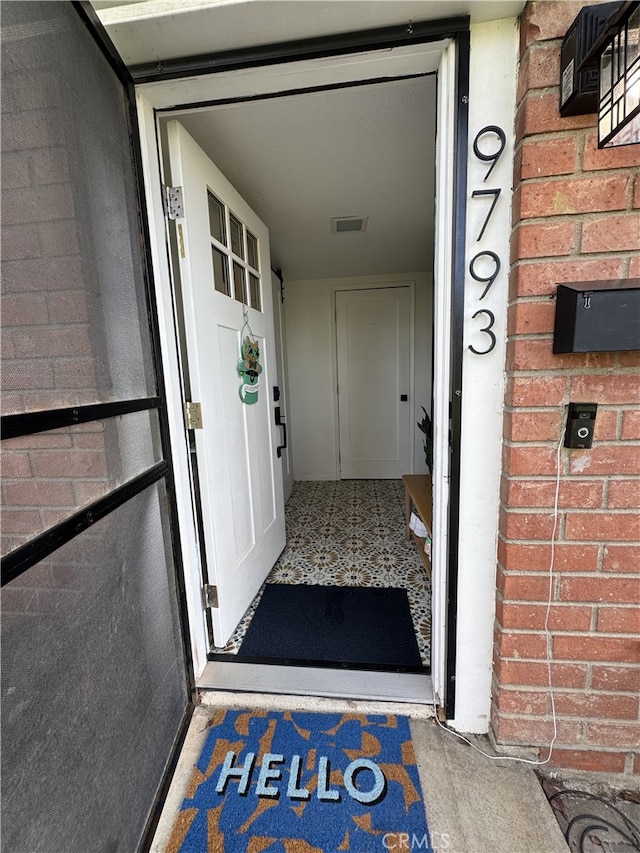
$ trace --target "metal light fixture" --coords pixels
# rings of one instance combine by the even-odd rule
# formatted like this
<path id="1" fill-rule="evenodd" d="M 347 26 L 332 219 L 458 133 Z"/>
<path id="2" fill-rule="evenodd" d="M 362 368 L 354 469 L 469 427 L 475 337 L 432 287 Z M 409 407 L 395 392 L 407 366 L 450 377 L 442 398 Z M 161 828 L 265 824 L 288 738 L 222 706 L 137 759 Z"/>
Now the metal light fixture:
<path id="1" fill-rule="evenodd" d="M 599 53 L 598 148 L 640 143 L 640 2 L 623 3 L 623 8 L 614 17 L 608 28 L 609 33 Z"/>
<path id="2" fill-rule="evenodd" d="M 598 111 L 598 148 L 640 142 L 640 1 L 625 0 L 620 2 L 586 6 L 580 12 L 568 30 L 562 44 L 561 61 L 560 110 L 561 116 L 580 115 Z"/>

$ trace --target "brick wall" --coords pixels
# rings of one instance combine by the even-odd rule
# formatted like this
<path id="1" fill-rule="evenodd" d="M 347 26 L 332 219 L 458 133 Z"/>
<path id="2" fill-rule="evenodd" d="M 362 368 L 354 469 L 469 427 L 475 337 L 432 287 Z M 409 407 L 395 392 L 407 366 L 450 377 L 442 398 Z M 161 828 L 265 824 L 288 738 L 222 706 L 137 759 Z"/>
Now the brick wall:
<path id="1" fill-rule="evenodd" d="M 553 730 L 547 680 L 545 618 L 548 593 L 557 451 L 569 401 L 599 403 L 592 450 L 560 450 L 561 477 L 550 617 L 552 677 L 559 734 L 551 763 L 558 766 L 616 772 L 640 772 L 635 750 L 640 739 L 639 712 L 640 662 L 640 513 L 640 353 L 552 354 L 556 283 L 640 276 L 640 145 L 598 151 L 595 114 L 561 119 L 558 108 L 561 39 L 584 2 L 528 2 L 522 17 L 518 95 L 507 365 L 499 537 L 492 728 L 501 744 L 536 745 L 546 758 Z"/>

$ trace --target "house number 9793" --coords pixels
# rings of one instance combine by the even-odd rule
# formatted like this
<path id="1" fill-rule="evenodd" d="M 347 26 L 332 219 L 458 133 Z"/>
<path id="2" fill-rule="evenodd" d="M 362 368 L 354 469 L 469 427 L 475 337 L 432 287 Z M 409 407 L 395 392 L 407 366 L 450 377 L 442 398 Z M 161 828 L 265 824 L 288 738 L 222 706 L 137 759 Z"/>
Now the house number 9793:
<path id="1" fill-rule="evenodd" d="M 495 125 L 488 125 L 478 132 L 473 142 L 473 152 L 477 159 L 490 165 L 483 179 L 483 184 L 489 178 L 505 149 L 506 139 L 503 129 Z M 485 286 L 477 301 L 483 301 L 489 292 L 501 269 L 501 259 L 492 249 L 486 248 L 476 253 L 469 263 L 468 271 L 473 280 Z M 481 242 L 498 203 L 501 193 L 501 187 L 474 189 L 471 194 L 472 199 L 477 199 L 488 202 L 486 215 L 476 237 L 476 243 Z M 496 347 L 496 336 L 492 329 L 495 323 L 495 315 L 488 308 L 479 308 L 472 316 L 473 320 L 483 316 L 485 324 L 478 330 L 489 338 L 485 349 L 477 349 L 471 343 L 468 347 L 475 355 L 488 355 Z"/>

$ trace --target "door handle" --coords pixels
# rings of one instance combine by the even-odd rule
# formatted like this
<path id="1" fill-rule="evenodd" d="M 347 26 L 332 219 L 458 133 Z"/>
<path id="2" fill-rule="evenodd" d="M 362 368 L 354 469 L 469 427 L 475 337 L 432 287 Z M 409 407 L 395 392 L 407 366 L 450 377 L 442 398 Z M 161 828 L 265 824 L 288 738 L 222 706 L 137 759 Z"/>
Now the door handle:
<path id="1" fill-rule="evenodd" d="M 282 418 L 281 413 L 281 409 L 278 405 L 275 410 L 275 422 L 276 426 L 282 427 L 283 431 L 283 437 L 284 443 L 276 448 L 277 456 L 279 458 L 281 458 L 283 449 L 286 449 L 287 445 L 287 435 L 286 422 Z"/>

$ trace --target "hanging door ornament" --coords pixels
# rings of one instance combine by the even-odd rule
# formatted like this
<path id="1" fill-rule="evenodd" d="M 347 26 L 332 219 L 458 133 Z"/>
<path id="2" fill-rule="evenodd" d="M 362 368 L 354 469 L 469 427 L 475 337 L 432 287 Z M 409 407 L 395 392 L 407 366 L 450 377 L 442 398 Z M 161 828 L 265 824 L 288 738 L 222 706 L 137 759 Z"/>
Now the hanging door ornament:
<path id="1" fill-rule="evenodd" d="M 239 391 L 240 398 L 242 402 L 249 405 L 258 402 L 259 376 L 263 370 L 263 366 L 259 363 L 260 354 L 259 343 L 249 326 L 247 309 L 244 307 L 244 323 L 241 333 L 241 356 L 237 368 L 242 381 Z M 246 328 L 247 334 L 243 336 Z"/>

